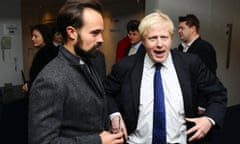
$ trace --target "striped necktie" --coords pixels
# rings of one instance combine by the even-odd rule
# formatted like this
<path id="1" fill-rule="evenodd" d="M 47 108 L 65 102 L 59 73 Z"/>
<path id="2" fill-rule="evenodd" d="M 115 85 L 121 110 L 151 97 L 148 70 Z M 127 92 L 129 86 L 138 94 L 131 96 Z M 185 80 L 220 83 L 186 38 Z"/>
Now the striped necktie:
<path id="1" fill-rule="evenodd" d="M 157 63 L 156 65 L 155 63 L 156 69 L 154 77 L 154 101 L 153 126 L 153 133 L 152 144 L 167 144 L 166 137 L 166 125 L 165 110 L 164 95 L 162 83 L 161 72 L 160 70 L 162 65 L 161 63 Z"/>

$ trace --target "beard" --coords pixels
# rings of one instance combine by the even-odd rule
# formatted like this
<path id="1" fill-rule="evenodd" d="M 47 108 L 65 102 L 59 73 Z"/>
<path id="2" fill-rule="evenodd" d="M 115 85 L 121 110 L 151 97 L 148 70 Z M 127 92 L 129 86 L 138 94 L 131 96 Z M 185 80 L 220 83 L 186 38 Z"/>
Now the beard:
<path id="1" fill-rule="evenodd" d="M 96 58 L 100 47 L 101 47 L 102 43 L 101 42 L 97 42 L 94 46 L 87 51 L 85 51 L 79 46 L 83 44 L 81 37 L 80 39 L 80 35 L 78 33 L 78 38 L 77 42 L 74 46 L 74 50 L 77 55 L 83 57 L 87 59 L 92 58 Z"/>

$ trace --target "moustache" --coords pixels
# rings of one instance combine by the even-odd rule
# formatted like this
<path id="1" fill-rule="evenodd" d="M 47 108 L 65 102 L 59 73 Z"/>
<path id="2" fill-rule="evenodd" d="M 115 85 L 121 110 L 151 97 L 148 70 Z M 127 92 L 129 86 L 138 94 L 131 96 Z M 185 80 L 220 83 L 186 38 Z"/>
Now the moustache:
<path id="1" fill-rule="evenodd" d="M 102 46 L 102 42 L 98 42 L 92 47 L 95 49 L 100 48 Z"/>
<path id="2" fill-rule="evenodd" d="M 97 57 L 97 54 L 99 50 L 102 45 L 102 44 L 103 43 L 100 42 L 96 43 L 88 52 L 87 50 L 87 54 L 88 56 L 93 58 Z"/>

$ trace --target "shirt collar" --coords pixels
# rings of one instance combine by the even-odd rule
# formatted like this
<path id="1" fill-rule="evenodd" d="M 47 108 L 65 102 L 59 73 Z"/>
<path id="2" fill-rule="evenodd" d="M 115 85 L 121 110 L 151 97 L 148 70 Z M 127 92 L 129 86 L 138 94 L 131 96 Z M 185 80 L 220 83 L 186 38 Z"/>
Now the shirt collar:
<path id="1" fill-rule="evenodd" d="M 141 41 L 131 46 L 134 47 L 136 49 L 138 49 L 142 43 L 142 41 Z"/>
<path id="2" fill-rule="evenodd" d="M 195 37 L 191 42 L 187 43 L 181 42 L 183 43 L 181 43 L 184 48 L 186 48 L 190 47 L 195 40 L 199 38 L 199 35 Z"/>
<path id="3" fill-rule="evenodd" d="M 146 54 L 144 60 L 144 65 L 149 69 L 153 68 L 155 64 L 155 62 L 151 59 L 147 53 Z M 162 67 L 167 68 L 169 67 L 172 62 L 172 58 L 171 51 L 170 51 L 168 56 L 166 60 L 162 62 Z"/>

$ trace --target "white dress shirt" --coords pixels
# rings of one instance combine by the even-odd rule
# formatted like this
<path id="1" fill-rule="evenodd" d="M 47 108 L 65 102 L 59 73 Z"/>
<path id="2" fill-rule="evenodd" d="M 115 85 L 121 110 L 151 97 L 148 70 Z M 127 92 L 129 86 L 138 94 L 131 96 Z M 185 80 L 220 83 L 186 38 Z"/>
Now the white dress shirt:
<path id="1" fill-rule="evenodd" d="M 182 42 L 181 44 L 183 48 L 183 52 L 187 53 L 185 52 L 187 52 L 189 48 L 195 40 L 199 38 L 199 36 L 196 36 L 191 42 L 187 43 Z"/>
<path id="2" fill-rule="evenodd" d="M 187 143 L 185 131 L 186 131 L 186 127 L 184 117 L 184 110 L 183 99 L 182 94 L 177 76 L 173 63 L 171 54 L 169 54 L 168 58 L 162 63 L 163 65 L 161 69 L 162 81 L 164 92 L 166 112 L 166 117 L 167 139 L 167 143 L 176 143 L 185 144 Z M 137 127 L 134 133 L 130 134 L 128 142 L 130 144 L 152 144 L 153 115 L 153 110 L 154 94 L 153 90 L 154 86 L 154 75 L 155 69 L 154 62 L 148 57 L 147 53 L 144 60 L 144 65 L 142 78 L 140 96 L 139 115 Z"/>

